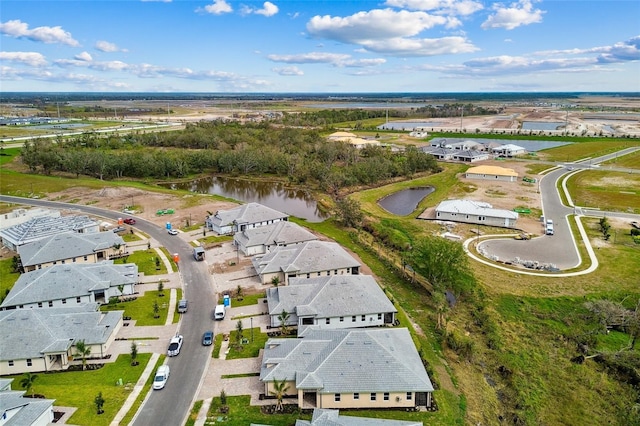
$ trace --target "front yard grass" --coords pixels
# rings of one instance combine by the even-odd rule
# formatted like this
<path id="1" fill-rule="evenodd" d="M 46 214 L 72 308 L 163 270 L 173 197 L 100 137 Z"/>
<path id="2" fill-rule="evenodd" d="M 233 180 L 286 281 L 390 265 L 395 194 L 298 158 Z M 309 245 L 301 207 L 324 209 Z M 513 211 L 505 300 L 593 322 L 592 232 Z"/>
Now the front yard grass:
<path id="1" fill-rule="evenodd" d="M 122 353 L 114 363 L 105 363 L 104 367 L 96 370 L 43 373 L 37 373 L 37 378 L 32 389 L 36 394 L 40 394 L 50 399 L 55 399 L 55 406 L 77 407 L 77 411 L 72 415 L 68 422 L 71 424 L 96 426 L 109 425 L 129 395 L 132 387 L 118 386 L 117 383 L 120 378 L 124 384 L 136 384 L 151 356 L 149 353 L 138 354 L 139 365 L 134 367 L 130 365 L 130 355 Z M 97 415 L 93 400 L 101 391 L 105 401 L 103 414 Z M 14 377 L 14 388 L 19 389 L 19 382 L 22 375 L 5 377 Z"/>
<path id="2" fill-rule="evenodd" d="M 100 306 L 102 311 L 124 310 L 124 316 L 130 317 L 136 321 L 136 326 L 143 326 L 164 325 L 168 313 L 169 298 L 169 289 L 163 290 L 164 296 L 160 296 L 158 291 L 146 291 L 143 296 L 138 297 L 134 300 L 125 302 L 111 303 Z M 154 318 L 154 302 L 158 303 L 158 318 Z M 174 322 L 176 322 L 176 318 L 179 314 L 173 312 L 170 314 L 174 315 Z M 179 292 L 178 297 L 181 297 Z"/>
<path id="3" fill-rule="evenodd" d="M 12 258 L 6 259 L 0 260 L 0 301 L 4 300 L 4 299 L 11 289 L 21 274 L 12 272 Z"/>
<path id="4" fill-rule="evenodd" d="M 226 359 L 252 358 L 258 356 L 261 349 L 264 349 L 268 337 L 266 333 L 261 332 L 259 327 L 254 327 L 253 331 L 249 328 L 243 329 L 243 337 L 247 343 L 245 344 L 236 345 L 236 333 L 235 329 L 229 334 L 229 351 L 226 356 Z M 246 318 L 243 322 L 243 325 L 248 324 L 249 322 Z"/>
<path id="5" fill-rule="evenodd" d="M 128 256 L 114 260 L 115 264 L 135 263 L 138 267 L 139 273 L 144 273 L 145 276 L 152 275 L 167 274 L 167 269 L 155 250 L 151 249 L 143 250 L 132 252 Z"/>

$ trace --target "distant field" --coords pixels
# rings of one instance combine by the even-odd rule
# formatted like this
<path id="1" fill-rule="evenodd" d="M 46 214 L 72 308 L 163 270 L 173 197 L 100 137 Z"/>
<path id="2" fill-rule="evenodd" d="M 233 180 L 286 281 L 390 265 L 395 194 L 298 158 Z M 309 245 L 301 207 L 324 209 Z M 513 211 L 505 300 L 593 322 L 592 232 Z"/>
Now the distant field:
<path id="1" fill-rule="evenodd" d="M 576 174 L 568 180 L 567 186 L 572 196 L 575 205 L 586 207 L 593 207 L 604 210 L 611 211 L 619 211 L 633 213 L 640 213 L 640 175 L 627 173 L 596 170 L 588 170 Z"/>
<path id="2" fill-rule="evenodd" d="M 636 169 L 640 169 L 640 149 L 630 154 L 625 155 L 603 163 L 603 164 L 610 165 L 616 167 L 622 167 Z"/>
<path id="3" fill-rule="evenodd" d="M 574 143 L 547 150 L 540 154 L 540 157 L 548 161 L 567 162 L 596 157 L 612 153 L 633 146 L 640 146 L 640 140 L 629 140 L 623 139 L 601 140 Z"/>

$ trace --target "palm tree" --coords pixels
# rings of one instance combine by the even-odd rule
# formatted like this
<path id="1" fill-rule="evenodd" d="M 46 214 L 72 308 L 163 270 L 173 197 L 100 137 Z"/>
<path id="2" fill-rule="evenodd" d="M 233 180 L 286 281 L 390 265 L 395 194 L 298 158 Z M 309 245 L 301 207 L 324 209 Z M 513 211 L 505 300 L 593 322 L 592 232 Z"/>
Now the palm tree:
<path id="1" fill-rule="evenodd" d="M 97 413 L 97 414 L 101 414 L 104 413 L 103 407 L 105 402 L 106 402 L 104 398 L 103 397 L 101 392 L 100 391 L 96 397 L 95 396 L 94 403 L 96 407 Z"/>
<path id="2" fill-rule="evenodd" d="M 273 276 L 271 280 L 271 284 L 276 287 L 278 286 L 280 282 L 280 278 L 277 276 Z"/>
<path id="3" fill-rule="evenodd" d="M 277 399 L 276 407 L 276 411 L 282 411 L 283 407 L 283 399 L 290 386 L 286 385 L 286 381 L 284 378 L 280 381 L 274 378 L 273 386 L 273 390 L 269 392 Z"/>
<path id="4" fill-rule="evenodd" d="M 38 376 L 29 372 L 26 372 L 24 376 L 20 382 L 20 386 L 25 389 L 26 393 L 28 393 L 32 388 L 34 383 Z M 32 393 L 32 397 L 34 395 L 33 391 Z"/>
<path id="5" fill-rule="evenodd" d="M 236 326 L 236 333 L 235 335 L 236 345 L 239 350 L 243 347 L 241 345 L 243 337 L 243 328 L 242 321 L 238 319 Z"/>
<path id="6" fill-rule="evenodd" d="M 86 346 L 84 340 L 79 340 L 75 345 L 77 354 L 81 355 L 82 361 L 82 370 L 84 370 L 86 365 L 86 357 L 90 356 L 91 351 L 90 347 Z"/>
<path id="7" fill-rule="evenodd" d="M 281 333 L 281 335 L 287 335 L 289 331 L 288 328 L 287 322 L 290 316 L 290 314 L 283 309 L 282 313 L 278 316 L 278 320 L 280 321 Z"/>

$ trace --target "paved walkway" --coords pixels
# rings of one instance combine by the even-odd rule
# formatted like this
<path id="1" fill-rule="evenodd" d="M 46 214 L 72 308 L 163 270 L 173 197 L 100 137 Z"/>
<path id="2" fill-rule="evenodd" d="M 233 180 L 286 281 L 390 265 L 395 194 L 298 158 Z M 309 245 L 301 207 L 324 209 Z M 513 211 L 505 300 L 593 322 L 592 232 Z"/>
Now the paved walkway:
<path id="1" fill-rule="evenodd" d="M 118 426 L 124 417 L 129 411 L 139 395 L 142 391 L 146 382 L 153 372 L 156 363 L 160 355 L 154 352 L 151 357 L 139 379 L 134 386 L 132 391 L 129 395 L 120 409 L 110 424 L 112 426 Z"/>

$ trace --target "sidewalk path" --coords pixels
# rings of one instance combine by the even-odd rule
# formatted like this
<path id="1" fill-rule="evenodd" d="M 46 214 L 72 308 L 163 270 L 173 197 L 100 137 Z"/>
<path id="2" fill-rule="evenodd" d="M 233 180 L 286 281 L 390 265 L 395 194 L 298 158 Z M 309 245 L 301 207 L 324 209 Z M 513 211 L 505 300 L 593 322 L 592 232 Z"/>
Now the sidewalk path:
<path id="1" fill-rule="evenodd" d="M 121 421 L 131 408 L 139 395 L 141 393 L 146 382 L 152 373 L 159 356 L 156 352 L 151 357 L 142 374 L 121 408 L 116 415 L 110 425 L 112 426 L 116 426 L 120 425 Z"/>

